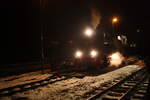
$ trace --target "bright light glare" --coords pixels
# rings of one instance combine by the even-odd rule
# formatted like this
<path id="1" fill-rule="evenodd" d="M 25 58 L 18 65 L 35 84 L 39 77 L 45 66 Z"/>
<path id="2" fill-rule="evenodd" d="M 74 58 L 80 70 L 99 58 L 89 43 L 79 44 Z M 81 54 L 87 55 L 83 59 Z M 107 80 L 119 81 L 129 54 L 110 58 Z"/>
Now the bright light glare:
<path id="1" fill-rule="evenodd" d="M 90 28 L 89 28 L 85 30 L 85 35 L 89 37 L 91 37 L 93 35 L 94 31 Z"/>
<path id="2" fill-rule="evenodd" d="M 98 52 L 94 50 L 93 49 L 90 53 L 90 54 L 92 58 L 97 56 L 98 54 Z"/>
<path id="3" fill-rule="evenodd" d="M 111 55 L 111 58 L 114 59 L 120 59 L 120 55 L 117 53 L 115 53 Z"/>
<path id="4" fill-rule="evenodd" d="M 83 54 L 81 51 L 76 51 L 75 56 L 77 58 L 81 58 Z"/>
<path id="5" fill-rule="evenodd" d="M 119 20 L 115 17 L 114 19 L 113 17 L 113 21 L 112 19 L 113 23 L 114 23 L 118 21 Z"/>
<path id="6" fill-rule="evenodd" d="M 117 36 L 117 39 L 120 40 L 121 40 L 121 36 Z"/>
<path id="7" fill-rule="evenodd" d="M 114 53 L 109 56 L 110 60 L 111 61 L 109 61 L 111 66 L 119 66 L 122 62 L 124 59 L 123 55 L 121 53 L 117 52 L 115 53 Z"/>

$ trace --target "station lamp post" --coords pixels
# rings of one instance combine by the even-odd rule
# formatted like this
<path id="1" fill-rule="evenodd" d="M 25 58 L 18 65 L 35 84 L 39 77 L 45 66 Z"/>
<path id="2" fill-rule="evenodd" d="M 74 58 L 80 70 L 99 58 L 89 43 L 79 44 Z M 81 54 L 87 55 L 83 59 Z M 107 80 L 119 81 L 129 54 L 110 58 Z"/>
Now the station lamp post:
<path id="1" fill-rule="evenodd" d="M 112 23 L 114 23 L 118 22 L 118 18 L 116 17 L 115 16 L 112 20 Z"/>
<path id="2" fill-rule="evenodd" d="M 114 37 L 115 35 L 116 30 L 114 29 L 117 27 L 115 27 L 119 20 L 118 17 L 113 17 L 112 22 L 112 27 Z"/>

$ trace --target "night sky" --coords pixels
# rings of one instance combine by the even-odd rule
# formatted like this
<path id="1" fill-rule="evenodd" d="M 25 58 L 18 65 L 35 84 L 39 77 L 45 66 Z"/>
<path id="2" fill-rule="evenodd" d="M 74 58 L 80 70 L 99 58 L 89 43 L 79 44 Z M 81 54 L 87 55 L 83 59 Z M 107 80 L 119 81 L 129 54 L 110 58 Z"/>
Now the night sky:
<path id="1" fill-rule="evenodd" d="M 44 46 L 46 46 L 53 41 L 58 41 L 64 43 L 65 41 L 74 40 L 79 37 L 79 33 L 81 33 L 83 28 L 88 25 L 90 25 L 90 13 L 91 9 L 95 9 L 100 12 L 101 18 L 101 24 L 108 32 L 110 29 L 111 18 L 114 16 L 119 16 L 120 20 L 119 27 L 121 31 L 127 34 L 130 38 L 134 40 L 134 39 L 138 41 L 141 53 L 146 55 L 150 49 L 147 42 L 150 42 L 149 37 L 149 21 L 150 23 L 149 14 L 149 5 L 148 1 L 144 0 L 86 0 L 42 0 L 42 7 L 40 4 L 40 0 L 11 0 L 13 1 L 5 2 L 2 8 L 3 10 L 1 14 L 2 18 L 1 19 L 1 25 L 3 26 L 1 30 L 1 60 L 1 64 L 7 64 L 25 62 L 35 62 L 40 60 L 40 36 L 41 30 L 44 34 Z M 139 33 L 135 32 L 139 27 L 142 31 Z"/>

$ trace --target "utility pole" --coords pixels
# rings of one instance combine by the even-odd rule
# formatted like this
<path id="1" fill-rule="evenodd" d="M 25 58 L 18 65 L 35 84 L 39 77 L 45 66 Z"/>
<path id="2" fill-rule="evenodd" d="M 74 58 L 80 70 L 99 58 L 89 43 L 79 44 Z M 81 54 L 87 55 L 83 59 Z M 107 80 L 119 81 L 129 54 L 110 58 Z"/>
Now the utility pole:
<path id="1" fill-rule="evenodd" d="M 43 47 L 44 36 L 43 31 L 44 33 L 44 28 L 43 15 L 43 8 L 44 8 L 43 4 L 43 0 L 40 0 L 40 27 L 41 25 L 40 29 L 41 27 L 40 35 L 41 39 L 40 37 L 41 41 L 41 69 L 42 67 L 41 73 L 44 74 L 44 57 L 45 59 L 44 54 L 44 45 Z"/>

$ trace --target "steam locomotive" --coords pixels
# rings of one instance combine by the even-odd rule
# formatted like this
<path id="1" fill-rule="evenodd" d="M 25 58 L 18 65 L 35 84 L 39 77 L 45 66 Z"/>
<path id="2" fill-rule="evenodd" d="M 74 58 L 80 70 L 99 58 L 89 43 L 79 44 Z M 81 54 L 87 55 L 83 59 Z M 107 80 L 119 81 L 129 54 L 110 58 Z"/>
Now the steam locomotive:
<path id="1" fill-rule="evenodd" d="M 124 40 L 123 35 L 114 35 L 110 33 L 94 31 L 93 30 L 92 28 L 88 28 L 83 35 L 78 41 L 74 41 L 72 40 L 65 43 L 59 43 L 51 44 L 50 50 L 48 51 L 52 51 L 54 52 L 50 52 L 49 57 L 50 55 L 50 60 L 49 60 L 53 67 L 54 68 L 58 66 L 69 66 L 78 68 L 82 69 L 80 68 L 84 67 L 88 68 L 93 67 L 105 67 L 108 65 L 109 61 L 109 56 L 112 52 L 117 51 L 124 52 L 124 48 L 126 45 L 126 37 Z"/>

